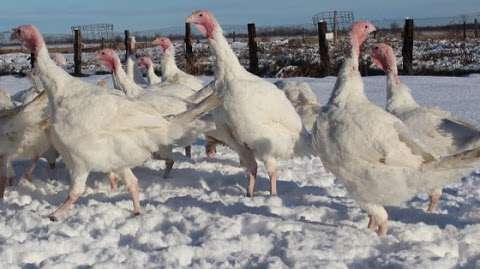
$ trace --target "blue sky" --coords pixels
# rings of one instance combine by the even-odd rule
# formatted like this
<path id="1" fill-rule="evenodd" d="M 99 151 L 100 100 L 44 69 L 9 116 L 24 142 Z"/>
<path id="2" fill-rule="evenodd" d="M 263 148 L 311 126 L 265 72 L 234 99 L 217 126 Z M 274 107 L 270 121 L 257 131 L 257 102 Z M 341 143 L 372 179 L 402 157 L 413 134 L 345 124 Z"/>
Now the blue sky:
<path id="1" fill-rule="evenodd" d="M 211 9 L 222 24 L 244 24 L 252 21 L 262 25 L 273 25 L 309 23 L 312 15 L 320 11 L 339 10 L 353 10 L 357 18 L 379 19 L 383 18 L 424 17 L 447 16 L 480 11 L 480 0 L 293 0 L 287 1 L 279 0 L 155 0 L 12 0 L 1 0 L 0 30 L 6 30 L 20 24 L 31 23 L 37 25 L 43 32 L 52 33 L 59 33 L 68 32 L 71 25 L 98 23 L 114 23 L 116 32 L 124 29 L 141 30 L 158 29 L 164 27 L 183 25 L 185 17 L 196 9 Z"/>

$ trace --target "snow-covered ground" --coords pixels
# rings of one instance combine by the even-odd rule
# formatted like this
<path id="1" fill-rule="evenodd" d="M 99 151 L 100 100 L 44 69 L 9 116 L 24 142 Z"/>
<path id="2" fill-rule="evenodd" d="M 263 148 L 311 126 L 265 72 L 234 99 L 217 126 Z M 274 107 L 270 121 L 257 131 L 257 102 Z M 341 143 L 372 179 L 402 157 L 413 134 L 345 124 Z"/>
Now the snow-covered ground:
<path id="1" fill-rule="evenodd" d="M 420 195 L 400 207 L 387 208 L 393 221 L 388 235 L 382 238 L 366 229 L 367 216 L 349 196 L 345 189 L 322 165 L 318 158 L 297 158 L 279 163 L 279 197 L 268 197 L 268 181 L 264 168 L 260 168 L 256 195 L 253 199 L 245 197 L 246 180 L 236 155 L 230 150 L 220 146 L 218 155 L 213 161 L 206 158 L 200 141 L 193 148 L 193 159 L 176 162 L 170 179 L 161 179 L 163 162 L 151 161 L 133 170 L 140 180 L 143 215 L 136 217 L 132 216 L 130 198 L 123 186 L 116 192 L 111 191 L 104 174 L 91 174 L 86 193 L 64 221 L 52 222 L 47 217 L 67 196 L 69 183 L 67 171 L 62 163 L 50 174 L 44 161 L 36 170 L 33 184 L 20 181 L 18 185 L 7 189 L 5 200 L 0 203 L 0 268 L 212 268 L 471 268 L 480 268 L 480 175 L 474 175 L 446 188 L 440 204 L 441 211 L 434 214 L 426 213 L 427 195 Z M 480 126 L 480 76 L 472 75 L 464 78 L 436 77 L 403 77 L 420 103 L 449 110 Z M 365 79 L 368 97 L 379 105 L 384 104 L 384 77 L 369 77 Z M 324 79 L 292 78 L 308 82 L 316 92 L 322 103 L 326 102 L 336 78 L 330 77 Z M 13 92 L 28 86 L 27 80 L 0 76 L 0 88 Z M 19 175 L 30 162 L 15 162 L 15 170 Z M 93 82 L 109 76 L 85 78 Z"/>
<path id="2" fill-rule="evenodd" d="M 311 36 L 306 38 L 287 36 L 281 37 L 257 37 L 259 68 L 265 76 L 287 77 L 292 76 L 310 76 L 318 73 L 317 67 L 320 61 L 318 50 L 318 38 Z M 446 39 L 438 38 L 420 38 L 414 42 L 413 69 L 418 74 L 431 74 L 461 72 L 480 72 L 480 39 L 472 38 L 466 41 L 459 41 L 452 37 Z M 29 54 L 19 53 L 11 53 L 7 54 L 0 54 L 0 74 L 10 74 L 29 71 L 30 67 Z M 196 60 L 196 67 L 201 74 L 212 74 L 214 58 L 211 54 L 208 44 L 204 38 L 193 43 L 193 47 Z M 392 46 L 395 52 L 400 70 L 402 66 L 402 52 L 403 40 L 398 36 L 386 32 L 376 38 L 368 41 L 364 48 L 370 47 L 374 43 L 383 42 Z M 249 50 L 247 40 L 239 37 L 236 42 L 231 41 L 231 45 L 243 66 L 249 67 Z M 99 70 L 105 70 L 94 60 L 95 52 L 83 52 L 82 57 L 82 67 L 84 73 L 94 73 Z M 345 42 L 340 42 L 336 47 L 331 40 L 329 44 L 331 61 L 335 67 L 343 61 Z M 161 53 L 156 49 L 152 47 L 137 50 L 138 55 L 147 55 L 152 57 L 155 63 L 159 63 Z M 176 47 L 177 58 L 182 67 L 184 63 L 184 40 L 173 41 Z M 73 71 L 73 53 L 65 53 L 69 71 Z M 365 52 L 362 56 L 364 62 L 372 68 L 376 68 Z M 125 50 L 118 50 L 121 59 L 124 58 Z M 51 50 L 59 45 L 50 45 Z"/>

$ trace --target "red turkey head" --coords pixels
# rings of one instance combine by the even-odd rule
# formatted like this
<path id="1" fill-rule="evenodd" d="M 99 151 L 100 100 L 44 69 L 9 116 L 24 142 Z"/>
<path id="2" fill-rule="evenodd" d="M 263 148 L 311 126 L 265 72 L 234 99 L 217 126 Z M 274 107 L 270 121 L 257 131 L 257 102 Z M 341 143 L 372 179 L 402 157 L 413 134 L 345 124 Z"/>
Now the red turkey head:
<path id="1" fill-rule="evenodd" d="M 153 67 L 153 63 L 152 60 L 148 57 L 141 57 L 138 62 L 138 64 L 139 66 L 148 70 L 152 65 Z"/>
<path id="2" fill-rule="evenodd" d="M 358 42 L 359 45 L 361 45 L 365 42 L 368 37 L 369 34 L 376 31 L 376 28 L 371 22 L 367 21 L 358 21 L 353 23 L 351 31 L 353 37 L 354 36 Z"/>
<path id="3" fill-rule="evenodd" d="M 211 12 L 206 10 L 198 10 L 200 11 L 195 11 L 188 17 L 187 18 L 186 22 L 193 23 L 199 31 L 203 34 L 208 38 L 213 38 L 213 33 L 216 28 L 217 23 L 215 18 Z"/>
<path id="4" fill-rule="evenodd" d="M 388 45 L 383 43 L 379 43 L 372 46 L 371 51 L 371 55 L 373 59 L 374 63 L 387 73 L 389 73 L 396 70 L 396 57 L 392 48 Z"/>
<path id="5" fill-rule="evenodd" d="M 22 45 L 32 53 L 38 54 L 39 50 L 44 46 L 44 41 L 42 35 L 34 25 L 23 25 L 17 27 L 13 29 L 13 33 L 11 35 L 11 40 L 16 40 L 20 41 Z"/>
<path id="6" fill-rule="evenodd" d="M 118 56 L 116 52 L 114 50 L 110 49 L 103 49 L 96 54 L 96 58 L 103 64 L 112 72 L 115 72 L 117 65 L 120 61 Z"/>
<path id="7" fill-rule="evenodd" d="M 163 37 L 157 37 L 153 42 L 153 44 L 159 46 L 161 48 L 162 52 L 164 52 L 171 47 L 173 47 L 173 45 L 169 38 Z"/>

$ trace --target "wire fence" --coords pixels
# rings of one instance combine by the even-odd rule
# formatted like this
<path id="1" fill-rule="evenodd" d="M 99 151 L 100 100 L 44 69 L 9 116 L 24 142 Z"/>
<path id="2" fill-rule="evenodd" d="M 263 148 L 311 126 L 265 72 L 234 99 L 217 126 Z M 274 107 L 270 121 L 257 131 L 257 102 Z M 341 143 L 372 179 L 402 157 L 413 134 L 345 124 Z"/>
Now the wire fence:
<path id="1" fill-rule="evenodd" d="M 317 22 L 325 20 L 327 23 L 328 31 L 332 32 L 336 29 L 339 31 L 346 31 L 350 26 L 354 19 L 353 13 L 349 11 L 320 12 L 312 17 L 313 23 L 309 23 L 285 25 L 256 25 L 257 36 L 280 36 L 303 35 L 317 35 Z M 415 28 L 419 30 L 445 30 L 458 31 L 463 29 L 463 23 L 467 24 L 467 28 L 474 30 L 480 20 L 480 12 L 447 17 L 415 18 Z M 89 25 L 72 26 L 72 28 L 81 29 L 84 43 L 98 43 L 102 41 L 121 42 L 124 36 L 123 29 L 114 29 L 114 25 L 110 24 L 93 24 Z M 185 31 L 185 25 L 179 25 L 155 29 L 130 31 L 131 35 L 135 36 L 136 40 L 142 42 L 150 40 L 158 36 L 168 36 L 174 39 L 183 39 Z M 384 19 L 370 19 L 376 26 L 379 30 L 385 30 L 398 31 L 402 29 L 405 18 L 388 18 Z M 73 39 L 73 34 L 65 34 L 45 33 L 44 37 L 48 44 L 72 43 Z M 222 25 L 224 32 L 227 36 L 247 37 L 247 24 L 243 25 L 227 25 Z M 11 31 L 7 30 L 0 32 L 0 46 L 14 45 L 15 43 L 9 40 Z M 194 31 L 194 38 L 202 38 L 199 34 Z"/>
<path id="2" fill-rule="evenodd" d="M 480 12 L 448 17 L 422 18 L 414 18 L 413 74 L 434 74 L 457 75 L 480 71 L 480 31 L 479 26 Z M 321 62 L 319 55 L 318 25 L 314 23 L 285 25 L 256 25 L 256 50 L 259 74 L 265 76 L 318 76 L 318 67 Z M 125 34 L 123 29 L 116 29 L 110 24 L 76 26 L 71 29 L 78 29 L 82 32 L 81 53 L 86 54 L 80 64 L 86 66 L 88 70 L 96 70 L 94 64 L 90 63 L 91 54 L 103 47 L 113 47 L 123 54 L 125 49 Z M 167 36 L 174 40 L 177 48 L 177 58 L 181 67 L 185 67 L 185 25 L 138 31 L 129 31 L 130 36 L 135 36 L 137 43 L 138 53 L 151 56 L 158 62 L 158 56 L 152 48 L 151 41 L 158 36 Z M 346 32 L 353 20 L 353 14 L 345 13 L 343 17 L 330 18 L 340 13 L 331 12 L 316 14 L 312 22 L 326 22 L 329 33 L 337 29 L 338 34 L 327 33 L 330 58 L 333 66 L 337 66 L 342 61 Z M 371 20 L 379 30 L 376 37 L 368 42 L 387 42 L 394 48 L 401 64 L 405 17 L 396 19 L 379 19 Z M 224 33 L 232 43 L 232 47 L 244 66 L 249 67 L 250 45 L 247 24 L 243 25 L 222 25 Z M 205 38 L 193 30 L 193 43 L 196 74 L 211 74 L 213 63 Z M 74 39 L 72 34 L 43 34 L 52 52 L 74 53 L 73 48 Z M 0 32 L 0 55 L 20 51 L 19 44 L 10 41 L 10 31 Z M 13 67 L 4 72 L 17 72 L 13 71 Z M 342 25 L 333 26 L 334 22 Z"/>

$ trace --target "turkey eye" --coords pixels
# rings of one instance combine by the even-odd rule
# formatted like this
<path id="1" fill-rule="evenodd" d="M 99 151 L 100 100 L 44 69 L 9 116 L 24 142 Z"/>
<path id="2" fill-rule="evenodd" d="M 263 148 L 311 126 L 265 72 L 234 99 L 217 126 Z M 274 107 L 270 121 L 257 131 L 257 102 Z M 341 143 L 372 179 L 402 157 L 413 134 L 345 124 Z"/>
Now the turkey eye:
<path id="1" fill-rule="evenodd" d="M 201 13 L 198 15 L 201 17 L 204 15 Z"/>
<path id="2" fill-rule="evenodd" d="M 365 25 L 365 29 L 369 28 L 368 27 L 368 25 Z"/>
<path id="3" fill-rule="evenodd" d="M 376 50 L 378 50 L 378 47 L 373 48 Z"/>

